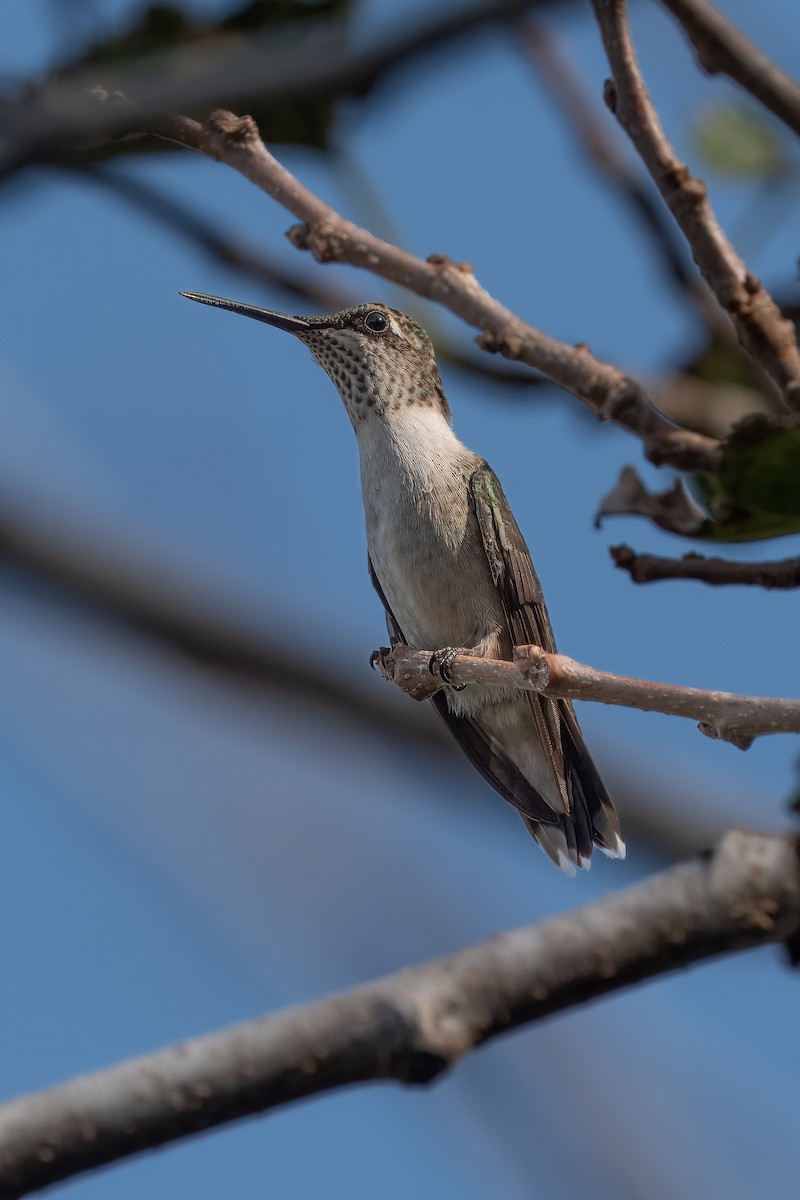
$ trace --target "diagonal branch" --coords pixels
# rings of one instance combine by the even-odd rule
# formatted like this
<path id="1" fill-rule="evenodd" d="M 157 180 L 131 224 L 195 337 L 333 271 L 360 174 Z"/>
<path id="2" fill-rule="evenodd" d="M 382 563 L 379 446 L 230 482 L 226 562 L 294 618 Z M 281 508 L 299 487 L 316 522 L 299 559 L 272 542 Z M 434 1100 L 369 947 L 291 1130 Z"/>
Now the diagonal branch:
<path id="1" fill-rule="evenodd" d="M 586 158 L 615 190 L 649 237 L 668 279 L 696 304 L 707 322 L 723 324 L 724 318 L 689 261 L 685 246 L 669 215 L 664 210 L 644 171 L 636 164 L 630 162 L 617 144 L 616 131 L 603 110 L 598 111 L 593 97 L 588 94 L 575 66 L 563 49 L 556 34 L 542 22 L 524 13 L 511 24 L 524 53 L 531 63 L 539 80 L 567 122 Z"/>
<path id="2" fill-rule="evenodd" d="M 711 855 L 683 863 L 631 888 L 561 916 L 506 933 L 442 959 L 405 970 L 359 988 L 188 1042 L 0 1106 L 0 1200 L 9 1200 L 106 1164 L 209 1128 L 354 1083 L 377 1080 L 426 1085 L 476 1047 L 508 1031 L 640 981 L 716 956 L 782 940 L 792 946 L 800 928 L 800 875 L 795 838 L 730 831 Z"/>
<path id="3" fill-rule="evenodd" d="M 217 110 L 205 124 L 180 115 L 160 123 L 152 132 L 203 153 L 237 170 L 299 218 L 302 224 L 289 230 L 290 239 L 297 248 L 310 250 L 318 262 L 342 262 L 363 268 L 438 303 L 483 332 L 478 340 L 482 348 L 533 367 L 585 402 L 602 419 L 610 419 L 642 439 L 658 461 L 687 469 L 717 470 L 720 460 L 720 443 L 714 438 L 678 429 L 651 406 L 641 384 L 617 368 L 593 356 L 585 345 L 573 346 L 560 342 L 518 318 L 480 286 L 469 264 L 458 263 L 439 253 L 424 260 L 380 239 L 347 220 L 307 188 L 273 157 L 260 137 L 253 119 Z"/>
<path id="4" fill-rule="evenodd" d="M 633 582 L 640 584 L 669 579 L 697 580 L 712 585 L 747 585 L 773 589 L 791 589 L 800 587 L 800 557 L 771 562 L 736 562 L 716 557 L 708 557 L 695 553 L 687 553 L 679 559 L 637 553 L 625 544 L 609 548 L 615 565 L 628 572 Z"/>
<path id="5" fill-rule="evenodd" d="M 102 80 L 109 92 L 136 97 L 149 123 L 176 111 L 203 112 L 220 105 L 262 107 L 271 103 L 341 97 L 366 98 L 387 76 L 428 53 L 549 0 L 469 0 L 461 6 L 431 7 L 431 16 L 417 23 L 401 22 L 388 34 L 353 48 L 345 43 L 341 19 L 315 21 L 308 37 L 276 38 L 275 28 L 221 33 L 146 55 L 80 67 L 25 90 L 22 100 L 0 98 L 0 182 L 32 163 L 74 161 L 82 152 L 90 154 L 105 138 L 141 132 L 135 116 L 121 107 L 99 109 L 86 98 L 102 68 Z"/>
<path id="6" fill-rule="evenodd" d="M 788 75 L 715 7 L 706 0 L 661 0 L 678 20 L 691 41 L 701 66 L 708 74 L 723 73 L 731 78 L 800 136 L 800 85 Z"/>
<path id="7" fill-rule="evenodd" d="M 776 383 L 789 410 L 800 411 L 800 358 L 793 323 L 785 318 L 765 287 L 747 269 L 716 220 L 703 181 L 692 176 L 670 144 L 640 72 L 627 21 L 627 0 L 592 0 L 613 76 L 606 90 L 607 102 L 639 153 L 688 242 L 701 273 L 732 320 L 742 346 Z"/>
<path id="8" fill-rule="evenodd" d="M 64 596 L 81 603 L 184 657 L 221 681 L 280 692 L 281 696 L 329 706 L 385 737 L 412 736 L 418 744 L 436 749 L 446 743 L 436 724 L 405 718 L 402 711 L 375 703 L 375 697 L 332 672 L 319 671 L 310 652 L 305 661 L 284 644 L 264 636 L 245 614 L 228 606 L 226 599 L 147 555 L 134 553 L 129 547 L 124 555 L 109 539 L 60 520 L 36 521 L 8 507 L 0 510 L 0 565 L 10 564 Z"/>
<path id="9" fill-rule="evenodd" d="M 373 662 L 387 678 L 416 700 L 427 699 L 446 684 L 471 685 L 537 692 L 550 698 L 591 701 L 698 720 L 700 730 L 707 736 L 731 742 L 741 749 L 748 749 L 755 737 L 777 733 L 800 733 L 800 700 L 749 696 L 648 681 L 597 670 L 559 653 L 550 653 L 535 645 L 514 647 L 514 661 L 492 660 L 448 651 L 444 668 L 440 653 L 399 644 L 389 651 L 375 651 Z"/>

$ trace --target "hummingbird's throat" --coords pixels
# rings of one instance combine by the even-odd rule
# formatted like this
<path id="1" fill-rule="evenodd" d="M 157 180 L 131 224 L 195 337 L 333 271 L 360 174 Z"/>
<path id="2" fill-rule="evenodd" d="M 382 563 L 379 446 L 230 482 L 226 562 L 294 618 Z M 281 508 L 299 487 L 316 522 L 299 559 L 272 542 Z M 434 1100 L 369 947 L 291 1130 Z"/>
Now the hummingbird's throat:
<path id="1" fill-rule="evenodd" d="M 379 401 L 375 381 L 371 376 L 362 351 L 352 336 L 327 331 L 315 332 L 304 338 L 313 357 L 335 384 L 354 426 L 364 419 L 367 410 L 377 408 Z"/>

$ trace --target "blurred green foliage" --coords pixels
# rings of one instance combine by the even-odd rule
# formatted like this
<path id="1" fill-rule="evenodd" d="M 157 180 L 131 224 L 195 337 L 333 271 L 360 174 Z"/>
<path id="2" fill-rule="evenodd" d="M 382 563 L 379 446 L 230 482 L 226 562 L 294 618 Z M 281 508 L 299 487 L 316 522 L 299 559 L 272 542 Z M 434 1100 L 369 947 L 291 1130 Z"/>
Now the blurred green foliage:
<path id="1" fill-rule="evenodd" d="M 63 80 L 98 67 L 97 83 L 103 85 L 103 67 L 146 69 L 148 61 L 170 51 L 187 48 L 213 50 L 217 41 L 221 50 L 237 39 L 258 38 L 268 46 L 270 37 L 282 48 L 322 31 L 341 31 L 342 45 L 352 0 L 251 0 L 212 22 L 177 4 L 152 4 L 145 8 L 131 25 L 100 40 L 62 65 L 56 73 Z M 290 143 L 324 150 L 328 149 L 337 96 L 317 95 L 284 101 L 274 100 L 263 106 L 254 95 L 252 103 L 240 102 L 238 110 L 250 112 L 267 142 Z M 108 142 L 91 155 L 98 159 L 138 153 L 173 153 L 177 147 L 152 137 Z M 81 152 L 81 160 L 86 161 L 86 152 Z"/>
<path id="2" fill-rule="evenodd" d="M 724 174 L 745 179 L 782 173 L 789 165 L 786 143 L 781 129 L 764 112 L 753 107 L 735 103 L 727 103 L 713 106 L 702 111 L 695 125 L 695 138 L 699 150 L 710 167 Z"/>
<path id="3" fill-rule="evenodd" d="M 800 426 L 780 426 L 759 415 L 745 421 L 733 432 L 724 445 L 722 466 L 718 476 L 698 475 L 695 480 L 696 489 L 714 520 L 705 534 L 710 541 L 740 542 L 768 539 L 800 532 Z"/>

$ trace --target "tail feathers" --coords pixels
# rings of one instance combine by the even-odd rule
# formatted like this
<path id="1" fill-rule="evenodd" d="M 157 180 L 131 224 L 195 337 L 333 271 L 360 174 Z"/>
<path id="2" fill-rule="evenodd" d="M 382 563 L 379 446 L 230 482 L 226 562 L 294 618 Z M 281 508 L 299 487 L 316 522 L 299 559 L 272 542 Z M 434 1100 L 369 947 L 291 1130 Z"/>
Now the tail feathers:
<path id="1" fill-rule="evenodd" d="M 525 776 L 493 734 L 491 724 L 480 716 L 468 717 L 451 712 L 444 693 L 440 692 L 431 699 L 455 739 L 480 773 L 501 796 L 517 808 L 528 830 L 542 849 L 560 869 L 573 876 L 578 868 L 589 869 L 594 846 L 610 857 L 625 858 L 625 847 L 613 805 L 585 746 L 571 706 L 565 701 L 558 702 L 566 790 L 569 798 L 569 813 L 559 812 L 544 797 L 534 781 Z"/>
<path id="2" fill-rule="evenodd" d="M 617 816 L 607 792 L 582 741 L 575 745 L 574 730 L 568 728 L 568 735 L 574 753 L 568 758 L 567 782 L 570 801 L 570 813 L 559 815 L 557 824 L 544 824 L 523 816 L 524 823 L 539 846 L 566 874 L 574 876 L 577 868 L 590 869 L 592 852 L 594 845 L 604 854 L 612 858 L 624 859 L 626 851 Z"/>
<path id="3" fill-rule="evenodd" d="M 584 799 L 577 803 L 577 797 L 572 812 L 567 816 L 561 815 L 557 824 L 543 824 L 522 815 L 523 822 L 535 841 L 549 858 L 566 874 L 574 876 L 578 868 L 587 870 L 591 868 L 592 848 L 596 847 L 605 855 L 612 858 L 625 859 L 626 849 L 613 808 L 600 807 L 592 814 Z"/>

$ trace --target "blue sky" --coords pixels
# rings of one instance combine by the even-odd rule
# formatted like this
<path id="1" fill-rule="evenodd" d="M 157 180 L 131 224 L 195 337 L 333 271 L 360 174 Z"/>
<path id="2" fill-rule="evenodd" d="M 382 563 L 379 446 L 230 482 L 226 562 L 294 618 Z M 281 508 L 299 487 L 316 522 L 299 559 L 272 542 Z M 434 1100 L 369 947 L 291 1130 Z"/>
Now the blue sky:
<path id="1" fill-rule="evenodd" d="M 368 737 L 337 717 L 229 691 L 132 636 L 56 605 L 6 570 L 0 578 L 0 790 L 5 815 L 2 948 L 15 969 L 0 999 L 0 1055 L 6 1096 L 442 953 L 629 883 L 661 865 L 654 851 L 634 844 L 626 864 L 599 862 L 591 875 L 570 882 L 548 867 L 514 817 L 465 766 L 429 761 Z M 368 653 L 384 639 L 382 614 L 368 583 L 354 439 L 334 389 L 292 338 L 181 301 L 179 289 L 200 290 L 285 308 L 296 305 L 235 277 L 82 181 L 41 171 L 0 196 L 0 256 L 6 285 L 0 299 L 0 500 L 112 537 L 195 579 L 271 636 L 312 646 L 356 683 L 387 689 L 367 668 Z M 663 980 L 487 1047 L 427 1094 L 373 1087 L 307 1104 L 68 1185 L 76 1196 L 251 1194 L 265 1178 L 277 1194 L 557 1197 L 593 1191 L 602 1196 L 788 1195 L 793 1130 L 795 981 L 767 951 Z M 525 318 L 646 378 L 693 345 L 692 318 L 665 289 L 648 244 L 583 160 L 507 37 L 485 31 L 428 73 L 407 72 L 341 126 L 348 151 L 371 180 L 406 247 L 471 260 L 482 283 Z M 627 461 L 661 487 L 670 477 L 646 467 L 632 438 L 579 419 L 576 400 L 554 393 L 524 403 L 444 372 L 457 432 L 498 471 L 535 557 L 563 652 L 608 669 L 701 686 L 776 695 L 796 694 L 795 596 L 686 584 L 638 589 L 607 560 L 611 541 L 674 555 L 689 546 L 627 519 L 593 529 L 595 505 Z M 784 826 L 797 746 L 789 737 L 762 739 L 747 755 L 701 737 L 690 722 L 583 704 L 579 717 L 599 761 L 636 779 L 643 807 L 675 791 L 675 821 L 692 808 L 763 829 Z M 193 155 L 124 165 L 300 268 L 321 273 L 282 237 L 293 219 L 236 174 Z M 655 5 L 638 5 L 634 29 L 646 74 L 679 152 L 696 161 L 690 124 L 698 105 L 732 95 L 723 82 L 702 79 L 666 16 Z M 0 67 L 21 75 L 42 65 L 52 45 L 47 4 L 7 3 Z M 367 218 L 343 173 L 304 151 L 282 149 L 279 156 L 307 182 L 356 220 Z M 410 309 L 467 343 L 472 334 L 445 315 L 375 279 L 345 268 L 328 271 L 356 295 Z M 595 28 L 581 7 L 553 16 L 596 94 L 606 73 Z M 758 15 L 758 41 L 797 75 L 797 14 L 787 0 Z M 800 230 L 794 213 L 749 265 L 769 283 L 790 287 Z M 748 190 L 709 175 L 714 201 L 728 228 L 747 211 Z M 363 6 L 363 37 L 398 18 L 384 1 Z M 800 554 L 800 538 L 731 551 L 746 557 Z M 744 24 L 749 11 L 742 1 L 725 9 Z M 105 20 L 129 5 L 96 5 Z"/>

